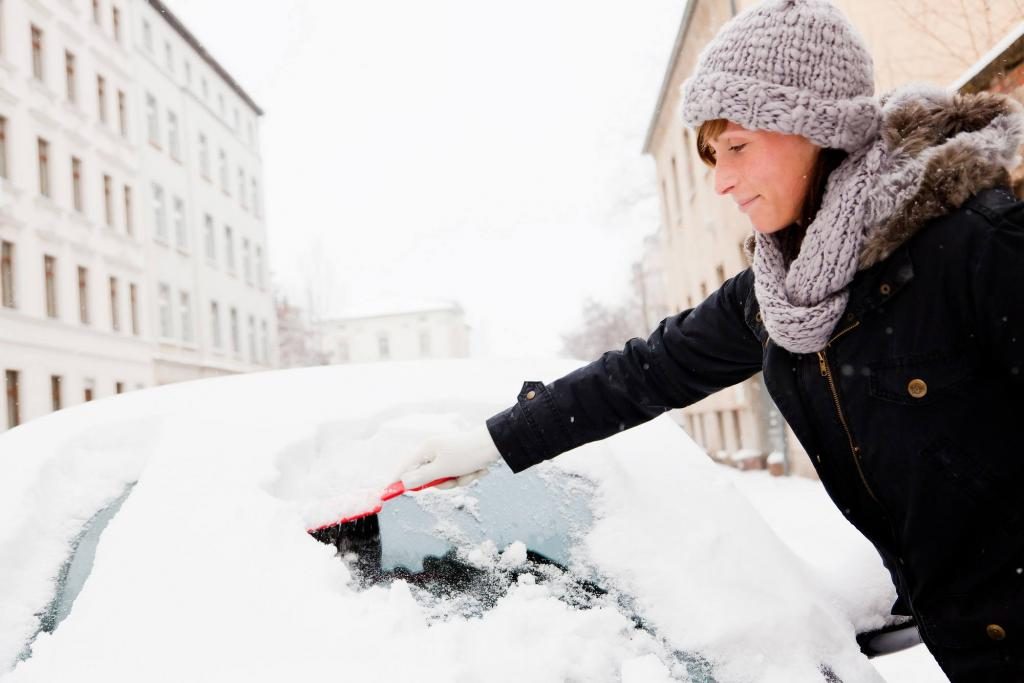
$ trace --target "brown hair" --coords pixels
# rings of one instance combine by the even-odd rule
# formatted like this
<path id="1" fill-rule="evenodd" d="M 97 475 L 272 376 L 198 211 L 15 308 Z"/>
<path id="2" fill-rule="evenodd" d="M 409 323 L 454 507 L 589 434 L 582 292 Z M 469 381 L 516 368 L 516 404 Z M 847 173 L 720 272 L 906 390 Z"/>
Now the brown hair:
<path id="1" fill-rule="evenodd" d="M 779 232 L 779 243 L 787 264 L 796 256 L 807 228 L 820 209 L 829 176 L 847 156 L 846 151 L 830 148 L 822 148 L 812 169 L 812 176 L 796 223 Z M 714 119 L 705 122 L 698 127 L 696 138 L 697 155 L 706 165 L 713 168 L 716 164 L 716 157 L 711 142 L 719 137 L 728 125 L 728 121 L 724 119 Z"/>

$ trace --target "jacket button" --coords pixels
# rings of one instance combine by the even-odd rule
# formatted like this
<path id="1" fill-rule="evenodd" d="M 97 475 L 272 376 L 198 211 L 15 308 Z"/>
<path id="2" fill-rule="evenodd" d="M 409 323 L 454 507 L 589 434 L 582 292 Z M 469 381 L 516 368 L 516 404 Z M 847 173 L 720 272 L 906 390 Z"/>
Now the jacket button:
<path id="1" fill-rule="evenodd" d="M 880 286 L 879 290 L 882 295 L 889 295 L 891 291 L 890 284 L 884 283 Z"/>
<path id="2" fill-rule="evenodd" d="M 923 398 L 927 392 L 927 384 L 922 379 L 912 379 L 907 386 L 908 393 L 915 398 Z"/>
<path id="3" fill-rule="evenodd" d="M 536 392 L 532 390 L 530 390 L 526 395 L 526 399 L 528 400 L 532 400 L 536 396 Z"/>
<path id="4" fill-rule="evenodd" d="M 991 624 L 986 627 L 986 633 L 989 638 L 994 641 L 1000 641 L 1006 639 L 1006 632 L 1004 628 L 997 624 Z"/>

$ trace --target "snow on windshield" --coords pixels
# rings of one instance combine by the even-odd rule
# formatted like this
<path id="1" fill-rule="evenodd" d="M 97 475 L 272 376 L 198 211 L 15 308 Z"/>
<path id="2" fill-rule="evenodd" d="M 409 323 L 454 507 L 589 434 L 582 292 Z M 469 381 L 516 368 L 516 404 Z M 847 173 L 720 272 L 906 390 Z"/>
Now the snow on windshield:
<path id="1" fill-rule="evenodd" d="M 522 359 L 502 362 L 440 361 L 299 369 L 177 384 L 96 401 L 30 422 L 0 436 L 0 671 L 5 681 L 245 679 L 249 681 L 352 679 L 383 680 L 403 676 L 416 680 L 650 681 L 687 679 L 672 649 L 695 653 L 713 663 L 717 681 L 820 681 L 822 664 L 847 681 L 881 680 L 854 643 L 854 631 L 880 625 L 894 596 L 888 577 L 872 548 L 838 516 L 829 527 L 828 557 L 782 542 L 721 469 L 708 461 L 667 415 L 541 465 L 590 480 L 594 519 L 577 552 L 606 579 L 630 597 L 656 636 L 636 629 L 628 613 L 608 603 L 577 610 L 554 595 L 555 588 L 523 576 L 483 615 L 442 614 L 403 580 L 362 589 L 332 548 L 313 541 L 304 529 L 312 522 L 357 510 L 400 473 L 420 439 L 431 432 L 472 426 L 512 402 L 524 379 L 552 380 L 574 368 L 574 362 Z M 138 482 L 102 536 L 90 576 L 69 615 L 53 634 L 40 633 L 26 662 L 16 660 L 52 596 L 53 582 L 81 525 L 132 481 Z M 519 542 L 496 548 L 480 542 L 478 560 L 514 564 L 526 550 Z M 469 510 L 481 504 L 479 487 L 432 494 L 458 496 Z"/>

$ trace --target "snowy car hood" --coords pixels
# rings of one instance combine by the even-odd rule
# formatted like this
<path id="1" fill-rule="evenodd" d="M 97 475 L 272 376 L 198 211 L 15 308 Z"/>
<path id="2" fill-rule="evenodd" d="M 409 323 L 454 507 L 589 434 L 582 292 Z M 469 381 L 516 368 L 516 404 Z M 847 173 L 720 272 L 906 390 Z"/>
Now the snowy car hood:
<path id="1" fill-rule="evenodd" d="M 403 676 L 423 681 L 528 680 L 646 681 L 686 680 L 663 653 L 674 648 L 699 654 L 713 664 L 716 681 L 820 681 L 822 664 L 847 681 L 881 680 L 855 643 L 855 632 L 881 626 L 893 599 L 892 585 L 875 552 L 850 528 L 828 566 L 807 562 L 778 538 L 731 482 L 667 415 L 539 466 L 586 479 L 594 520 L 579 548 L 586 561 L 631 597 L 659 638 L 638 634 L 628 615 L 610 605 L 574 610 L 545 586 L 522 580 L 482 616 L 444 615 L 418 601 L 403 581 L 362 590 L 332 548 L 313 541 L 305 529 L 313 523 L 359 510 L 405 469 L 419 440 L 429 434 L 475 426 L 513 401 L 524 379 L 554 380 L 579 364 L 550 358 L 494 361 L 432 361 L 307 368 L 180 383 L 100 400 L 35 420 L 0 435 L 0 678 L 11 683 L 42 681 L 318 680 L 330 675 L 375 682 Z M 138 482 L 103 534 L 89 578 L 68 617 L 53 634 L 40 633 L 27 660 L 17 658 L 36 629 L 70 545 L 84 522 L 134 483 Z M 434 495 L 474 496 L 473 488 Z"/>

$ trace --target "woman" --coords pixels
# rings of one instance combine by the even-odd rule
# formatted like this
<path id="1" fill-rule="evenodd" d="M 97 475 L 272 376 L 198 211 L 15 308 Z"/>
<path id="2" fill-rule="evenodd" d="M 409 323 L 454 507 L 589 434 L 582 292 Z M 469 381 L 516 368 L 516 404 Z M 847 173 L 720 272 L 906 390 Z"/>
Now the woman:
<path id="1" fill-rule="evenodd" d="M 900 596 L 892 611 L 915 616 L 925 643 L 952 681 L 1024 680 L 1024 509 L 1018 499 L 1024 473 L 1024 207 L 1007 189 L 1008 173 L 1024 136 L 1024 121 L 1016 104 L 998 95 L 956 96 L 937 89 L 903 89 L 873 99 L 872 60 L 848 21 L 825 0 L 773 0 L 732 18 L 707 47 L 681 93 L 684 123 L 697 128 L 698 153 L 715 171 L 715 190 L 734 199 L 755 228 L 747 246 L 752 263 L 696 307 L 664 320 L 647 340 L 637 339 L 552 383 L 526 382 L 515 404 L 470 434 L 430 439 L 419 452 L 419 466 L 404 477 L 407 487 L 449 475 L 466 484 L 501 457 L 515 473 L 563 452 L 682 407 L 763 371 L 767 389 L 811 458 L 833 502 L 878 549 Z"/>

